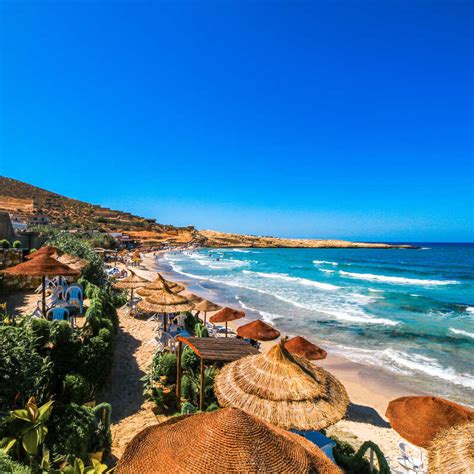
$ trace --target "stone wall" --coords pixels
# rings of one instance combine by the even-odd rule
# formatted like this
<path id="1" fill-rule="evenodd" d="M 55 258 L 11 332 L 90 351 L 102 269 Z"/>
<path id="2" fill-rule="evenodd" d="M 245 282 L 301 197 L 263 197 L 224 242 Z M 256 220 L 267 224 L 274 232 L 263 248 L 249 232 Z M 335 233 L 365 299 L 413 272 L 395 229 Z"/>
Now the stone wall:
<path id="1" fill-rule="evenodd" d="M 10 248 L 11 249 L 0 249 L 0 269 L 8 268 L 9 267 L 14 266 L 22 262 L 22 250 L 18 249 L 14 249 Z"/>

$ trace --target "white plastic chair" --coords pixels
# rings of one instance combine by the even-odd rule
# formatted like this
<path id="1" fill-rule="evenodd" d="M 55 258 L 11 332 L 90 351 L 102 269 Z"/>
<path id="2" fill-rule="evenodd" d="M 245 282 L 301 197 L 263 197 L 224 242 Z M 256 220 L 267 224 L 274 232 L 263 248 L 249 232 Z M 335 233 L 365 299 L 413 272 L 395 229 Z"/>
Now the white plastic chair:
<path id="1" fill-rule="evenodd" d="M 405 471 L 410 474 L 426 474 L 427 472 L 424 466 L 423 452 L 419 449 L 412 445 L 404 441 L 400 441 L 398 444 L 400 451 L 400 455 L 398 458 L 398 463 Z"/>

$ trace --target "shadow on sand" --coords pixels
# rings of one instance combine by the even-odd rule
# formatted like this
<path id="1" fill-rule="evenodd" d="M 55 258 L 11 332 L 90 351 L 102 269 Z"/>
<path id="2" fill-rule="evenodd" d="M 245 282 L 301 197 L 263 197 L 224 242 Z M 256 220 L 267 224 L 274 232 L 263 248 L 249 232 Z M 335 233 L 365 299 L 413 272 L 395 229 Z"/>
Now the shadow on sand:
<path id="1" fill-rule="evenodd" d="M 366 406 L 350 403 L 345 419 L 349 421 L 368 423 L 375 426 L 385 428 L 390 428 L 390 423 L 384 420 L 374 408 Z"/>

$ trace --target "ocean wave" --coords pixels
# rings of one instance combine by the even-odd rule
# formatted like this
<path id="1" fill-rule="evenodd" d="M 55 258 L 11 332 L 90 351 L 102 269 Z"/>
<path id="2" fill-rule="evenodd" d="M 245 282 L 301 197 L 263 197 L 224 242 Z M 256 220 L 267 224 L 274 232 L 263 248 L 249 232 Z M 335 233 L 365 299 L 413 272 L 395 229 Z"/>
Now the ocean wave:
<path id="1" fill-rule="evenodd" d="M 277 320 L 285 319 L 287 317 L 286 316 L 260 310 L 247 305 L 237 296 L 234 298 L 236 298 L 240 306 L 245 310 L 254 312 L 260 314 L 265 321 L 270 322 Z"/>
<path id="2" fill-rule="evenodd" d="M 248 266 L 251 262 L 247 260 L 241 260 L 223 259 L 217 260 L 206 257 L 200 254 L 192 254 L 188 256 L 194 261 L 202 266 L 213 269 L 221 270 L 226 269 L 231 269 L 238 268 L 244 266 Z"/>
<path id="3" fill-rule="evenodd" d="M 370 324 L 380 324 L 390 326 L 394 326 L 398 324 L 398 322 L 389 319 L 383 318 L 375 318 L 368 315 L 362 311 L 354 309 L 350 311 L 332 310 L 325 309 L 320 311 L 331 316 L 339 320 L 347 321 L 355 323 Z"/>
<path id="4" fill-rule="evenodd" d="M 320 268 L 319 271 L 326 273 L 333 273 L 336 271 L 334 270 Z"/>
<path id="5" fill-rule="evenodd" d="M 230 250 L 234 252 L 245 253 L 253 253 L 249 250 L 240 249 L 236 248 L 233 248 Z"/>
<path id="6" fill-rule="evenodd" d="M 276 273 L 254 272 L 256 271 L 243 270 L 243 274 L 252 274 L 262 278 L 275 279 L 296 283 L 307 286 L 310 286 L 325 290 L 336 290 L 341 287 L 335 285 L 324 283 L 318 282 L 316 281 L 298 277 L 294 277 L 284 274 Z"/>
<path id="7" fill-rule="evenodd" d="M 417 279 L 393 276 L 380 275 L 374 274 L 367 274 L 347 272 L 342 270 L 338 272 L 343 276 L 346 276 L 351 278 L 370 281 L 374 281 L 398 284 L 413 285 L 435 286 L 442 285 L 458 284 L 461 282 L 454 280 L 433 280 Z"/>
<path id="8" fill-rule="evenodd" d="M 390 360 L 403 367 L 416 371 L 422 372 L 428 375 L 439 378 L 464 387 L 474 389 L 474 378 L 473 378 L 466 374 L 458 374 L 452 367 L 442 367 L 436 359 L 429 357 L 411 353 L 406 353 L 389 348 L 382 351 L 382 355 L 385 356 Z"/>
<path id="9" fill-rule="evenodd" d="M 474 308 L 473 306 L 469 306 L 471 307 L 467 307 L 465 310 L 467 311 L 465 312 L 474 313 Z"/>
<path id="10" fill-rule="evenodd" d="M 316 265 L 326 264 L 328 265 L 337 266 L 340 264 L 336 262 L 329 261 L 313 260 L 313 263 Z"/>
<path id="11" fill-rule="evenodd" d="M 450 331 L 455 334 L 465 336 L 474 339 L 474 333 L 458 329 L 452 328 L 450 326 L 449 331 Z"/>

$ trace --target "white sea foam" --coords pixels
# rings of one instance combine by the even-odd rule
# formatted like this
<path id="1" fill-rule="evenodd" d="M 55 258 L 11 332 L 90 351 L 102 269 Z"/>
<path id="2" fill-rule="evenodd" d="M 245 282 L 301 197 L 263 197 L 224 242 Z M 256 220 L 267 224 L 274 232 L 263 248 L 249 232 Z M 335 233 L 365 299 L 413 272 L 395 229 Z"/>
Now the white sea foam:
<path id="1" fill-rule="evenodd" d="M 324 283 L 319 282 L 303 278 L 295 277 L 290 276 L 285 274 L 276 273 L 254 272 L 256 271 L 243 270 L 243 273 L 247 274 L 251 274 L 263 278 L 274 279 L 297 283 L 301 285 L 316 287 L 316 288 L 324 290 L 336 290 L 341 287 L 335 285 Z"/>
<path id="2" fill-rule="evenodd" d="M 326 273 L 333 273 L 336 271 L 334 270 L 320 268 L 319 271 Z"/>
<path id="3" fill-rule="evenodd" d="M 466 312 L 473 313 L 474 313 L 474 307 L 472 306 L 466 308 Z"/>
<path id="4" fill-rule="evenodd" d="M 233 248 L 232 251 L 234 252 L 247 253 L 251 253 L 251 251 L 250 250 L 246 250 L 237 248 Z"/>
<path id="5" fill-rule="evenodd" d="M 452 328 L 450 326 L 449 330 L 453 333 L 459 335 L 466 336 L 474 339 L 474 333 L 458 329 Z"/>
<path id="6" fill-rule="evenodd" d="M 460 374 L 450 367 L 442 367 L 438 361 L 433 358 L 411 353 L 411 354 L 389 348 L 382 351 L 382 355 L 385 356 L 400 366 L 416 371 L 422 372 L 431 376 L 439 378 L 461 386 L 474 389 L 474 379 L 467 374 Z"/>
<path id="7" fill-rule="evenodd" d="M 263 319 L 269 322 L 285 318 L 285 316 L 283 315 L 272 313 L 260 310 L 257 309 L 247 305 L 241 300 L 240 300 L 238 296 L 234 297 L 236 298 L 240 306 L 245 310 L 255 312 L 259 314 L 263 317 Z"/>
<path id="8" fill-rule="evenodd" d="M 430 280 L 407 278 L 403 277 L 391 276 L 372 274 L 367 274 L 347 272 L 342 270 L 338 272 L 343 276 L 344 276 L 356 279 L 371 281 L 375 281 L 398 284 L 413 285 L 435 286 L 442 285 L 459 284 L 460 282 L 453 280 Z"/>
<path id="9" fill-rule="evenodd" d="M 380 324 L 390 326 L 394 326 L 399 323 L 385 318 L 375 318 L 368 315 L 361 310 L 353 309 L 349 311 L 333 310 L 324 309 L 320 311 L 331 316 L 339 320 L 347 321 L 356 323 L 371 324 Z"/>
<path id="10" fill-rule="evenodd" d="M 329 261 L 313 260 L 313 263 L 316 265 L 326 264 L 327 265 L 337 266 L 340 265 L 336 262 Z"/>

